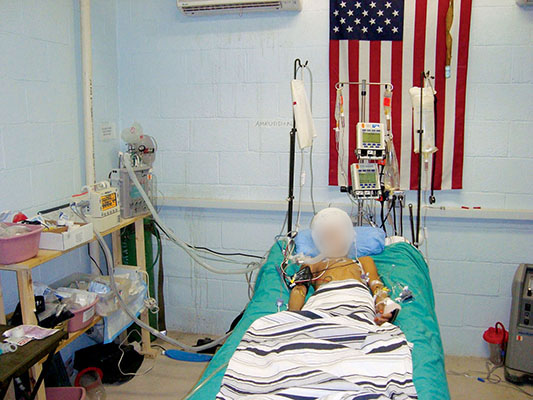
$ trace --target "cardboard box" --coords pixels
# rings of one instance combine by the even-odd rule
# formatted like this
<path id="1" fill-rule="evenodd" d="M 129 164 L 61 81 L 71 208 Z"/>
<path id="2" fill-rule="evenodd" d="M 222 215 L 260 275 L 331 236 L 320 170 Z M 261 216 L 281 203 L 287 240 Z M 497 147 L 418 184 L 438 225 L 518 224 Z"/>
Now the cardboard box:
<path id="1" fill-rule="evenodd" d="M 65 228 L 59 228 L 43 231 L 41 235 L 39 248 L 43 249 L 64 251 L 87 242 L 93 239 L 93 223 L 75 223 L 78 227 L 69 231 Z"/>

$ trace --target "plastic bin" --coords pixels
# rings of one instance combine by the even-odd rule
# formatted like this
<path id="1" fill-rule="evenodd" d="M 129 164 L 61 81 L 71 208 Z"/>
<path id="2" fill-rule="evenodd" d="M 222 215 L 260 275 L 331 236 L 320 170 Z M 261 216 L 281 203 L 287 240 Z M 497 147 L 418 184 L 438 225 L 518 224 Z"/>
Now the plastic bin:
<path id="1" fill-rule="evenodd" d="M 86 400 L 86 390 L 82 387 L 50 387 L 45 389 L 46 395 L 47 400 Z"/>
<path id="2" fill-rule="evenodd" d="M 40 238 L 43 227 L 39 225 L 24 225 L 31 229 L 31 232 L 7 238 L 0 238 L 0 264 L 14 264 L 31 258 L 37 255 L 39 247 Z M 17 225 L 13 223 L 5 223 L 8 225 Z"/>
<path id="3" fill-rule="evenodd" d="M 96 314 L 96 305 L 98 301 L 98 296 L 95 301 L 87 306 L 76 310 L 70 310 L 75 315 L 68 321 L 67 330 L 69 332 L 74 332 L 84 328 L 91 324 Z M 89 283 L 93 278 L 90 274 L 74 273 L 51 284 L 50 287 L 56 289 L 60 287 L 70 287 L 82 290 L 86 290 Z M 82 282 L 80 285 L 74 284 Z"/>
<path id="4" fill-rule="evenodd" d="M 70 310 L 75 315 L 68 321 L 67 332 L 74 332 L 82 329 L 90 325 L 94 318 L 96 314 L 96 305 L 98 301 L 98 297 L 94 302 L 87 306 L 76 310 Z"/>

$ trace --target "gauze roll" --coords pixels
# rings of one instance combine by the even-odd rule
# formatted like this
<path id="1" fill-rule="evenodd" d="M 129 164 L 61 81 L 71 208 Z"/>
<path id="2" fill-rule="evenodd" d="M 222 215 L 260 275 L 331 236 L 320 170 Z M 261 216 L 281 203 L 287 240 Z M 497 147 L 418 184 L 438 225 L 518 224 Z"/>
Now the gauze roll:
<path id="1" fill-rule="evenodd" d="M 314 217 L 311 222 L 311 234 L 316 247 L 320 251 L 320 256 L 329 258 L 336 257 L 347 257 L 351 246 L 355 238 L 355 234 L 350 216 L 344 211 L 338 208 L 331 207 L 320 210 Z"/>

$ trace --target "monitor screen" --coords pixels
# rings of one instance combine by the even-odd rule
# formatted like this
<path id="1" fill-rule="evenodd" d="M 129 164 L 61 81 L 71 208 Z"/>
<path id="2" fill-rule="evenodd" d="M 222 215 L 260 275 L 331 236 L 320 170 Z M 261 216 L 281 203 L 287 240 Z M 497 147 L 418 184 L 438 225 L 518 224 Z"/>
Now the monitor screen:
<path id="1" fill-rule="evenodd" d="M 359 175 L 359 183 L 362 184 L 370 184 L 377 183 L 376 180 L 376 174 L 373 172 L 360 172 Z"/>
<path id="2" fill-rule="evenodd" d="M 380 144 L 381 142 L 381 137 L 380 132 L 372 132 L 364 131 L 363 134 L 363 142 L 368 143 L 375 143 Z"/>

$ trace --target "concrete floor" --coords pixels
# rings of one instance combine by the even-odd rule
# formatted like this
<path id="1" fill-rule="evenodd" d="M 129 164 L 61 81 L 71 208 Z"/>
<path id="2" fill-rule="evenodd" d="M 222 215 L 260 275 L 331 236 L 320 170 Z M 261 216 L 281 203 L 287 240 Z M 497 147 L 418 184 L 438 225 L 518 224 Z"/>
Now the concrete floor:
<path id="1" fill-rule="evenodd" d="M 148 399 L 153 400 L 180 399 L 184 398 L 194 386 L 202 374 L 206 363 L 190 363 L 174 361 L 164 356 L 159 356 L 155 359 L 146 359 L 138 372 L 142 373 L 152 366 L 153 370 L 143 376 L 139 376 L 122 385 L 106 385 L 107 399 L 112 400 L 135 400 Z M 448 373 L 448 381 L 452 400 L 469 400 L 473 399 L 496 400 L 524 400 L 533 398 L 515 389 L 503 379 L 503 370 L 499 369 L 492 375 L 502 377 L 502 383 L 494 384 L 478 382 L 476 378 L 486 376 L 485 358 L 466 357 L 446 356 L 446 369 Z M 195 344 L 197 338 L 210 335 L 196 335 L 175 333 L 171 336 L 188 344 Z M 522 388 L 533 394 L 533 385 L 527 385 Z M 454 374 L 454 372 L 469 373 L 472 377 Z"/>

